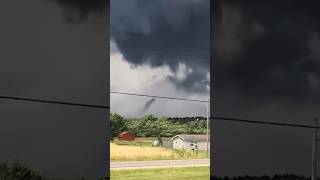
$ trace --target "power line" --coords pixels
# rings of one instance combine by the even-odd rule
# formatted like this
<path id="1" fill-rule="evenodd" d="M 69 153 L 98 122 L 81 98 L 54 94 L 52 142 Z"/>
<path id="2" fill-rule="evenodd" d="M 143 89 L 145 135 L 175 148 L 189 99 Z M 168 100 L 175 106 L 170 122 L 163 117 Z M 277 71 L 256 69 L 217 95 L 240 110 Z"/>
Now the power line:
<path id="1" fill-rule="evenodd" d="M 99 105 L 85 104 L 78 103 L 64 102 L 60 101 L 46 100 L 35 99 L 27 98 L 18 97 L 6 96 L 0 96 L 0 99 L 4 99 L 20 101 L 25 101 L 41 103 L 54 104 L 64 105 L 73 106 L 85 107 L 101 109 L 110 109 L 110 107 L 106 106 Z"/>
<path id="2" fill-rule="evenodd" d="M 243 119 L 234 118 L 218 117 L 211 117 L 210 119 L 226 121 L 234 122 L 247 123 L 261 124 L 270 125 L 282 126 L 293 127 L 304 128 L 315 129 L 319 129 L 320 127 L 320 126 L 314 126 L 298 124 L 283 123 L 273 122 L 262 121 L 258 121 Z"/>
<path id="3" fill-rule="evenodd" d="M 272 125 L 277 126 L 281 126 L 294 127 L 303 128 L 316 129 L 320 129 L 320 126 L 315 126 L 299 124 L 284 123 L 263 121 L 258 121 L 245 119 L 233 118 L 222 117 L 218 117 L 212 116 L 214 117 L 210 117 L 210 119 L 217 120 L 235 122 L 246 123 L 257 124 Z M 205 100 L 193 99 L 189 99 L 173 97 L 160 96 L 154 95 L 141 94 L 133 93 L 121 92 L 111 91 L 110 94 L 117 94 L 134 96 L 138 96 L 156 98 L 168 99 L 179 100 L 188 101 L 199 102 L 203 102 L 207 103 L 209 102 Z"/>
<path id="4" fill-rule="evenodd" d="M 268 125 L 287 126 L 294 127 L 305 128 L 316 129 L 314 128 L 320 129 L 320 126 L 314 126 L 298 124 L 284 123 L 273 122 L 267 121 L 257 121 L 245 119 L 234 118 L 222 117 L 216 117 L 214 116 L 209 118 L 212 120 L 216 120 L 227 121 L 233 122 L 246 123 L 263 124 Z M 181 119 L 189 118 L 190 119 L 200 119 L 204 120 L 206 118 L 204 117 L 181 117 Z M 171 118 L 174 119 L 180 119 L 178 118 Z"/>
<path id="5" fill-rule="evenodd" d="M 119 94 L 123 95 L 138 96 L 145 97 L 158 98 L 165 99 L 178 100 L 185 101 L 200 102 L 207 102 L 205 103 L 209 102 L 205 100 L 193 99 L 188 99 L 184 98 L 172 97 L 162 96 L 152 95 L 142 94 L 132 93 L 122 92 L 110 91 L 110 94 Z"/>

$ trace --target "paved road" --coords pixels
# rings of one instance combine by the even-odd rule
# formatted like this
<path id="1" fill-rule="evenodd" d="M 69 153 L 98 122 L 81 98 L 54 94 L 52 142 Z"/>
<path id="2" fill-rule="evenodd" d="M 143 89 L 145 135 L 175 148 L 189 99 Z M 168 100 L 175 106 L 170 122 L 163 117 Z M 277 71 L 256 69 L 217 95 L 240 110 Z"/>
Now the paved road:
<path id="1" fill-rule="evenodd" d="M 137 161 L 117 162 L 111 162 L 110 164 L 110 168 L 113 170 L 132 169 L 137 169 L 156 168 L 161 168 L 176 167 L 205 166 L 209 166 L 210 164 L 210 160 L 208 159 L 194 159 L 192 160 L 164 160 L 144 161 Z"/>

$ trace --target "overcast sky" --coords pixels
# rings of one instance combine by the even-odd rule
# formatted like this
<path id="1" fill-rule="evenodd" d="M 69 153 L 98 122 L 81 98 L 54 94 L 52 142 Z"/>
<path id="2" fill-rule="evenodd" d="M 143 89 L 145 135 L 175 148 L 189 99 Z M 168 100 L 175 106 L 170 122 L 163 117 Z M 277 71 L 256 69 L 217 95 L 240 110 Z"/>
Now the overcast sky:
<path id="1" fill-rule="evenodd" d="M 212 90 L 214 98 L 213 111 L 215 116 L 219 116 L 250 119 L 255 120 L 305 124 L 313 125 L 313 117 L 319 116 L 320 100 L 320 58 L 319 54 L 320 42 L 320 27 L 319 20 L 320 14 L 318 10 L 319 2 L 315 1 L 284 0 L 280 1 L 270 1 L 266 0 L 258 1 L 250 0 L 246 1 L 234 0 L 219 1 L 220 5 L 215 7 L 214 65 L 212 70 L 214 74 Z M 250 125 L 215 121 L 213 125 L 214 157 L 214 166 L 216 175 L 242 175 L 249 174 L 256 175 L 282 173 L 293 173 L 307 175 L 311 174 L 312 135 L 313 131 L 297 128 Z"/>
<path id="2" fill-rule="evenodd" d="M 110 90 L 115 91 L 156 95 L 207 100 L 209 96 L 209 66 L 210 62 L 209 43 L 210 38 L 209 29 L 210 22 L 209 11 L 209 1 L 205 0 L 177 0 L 173 1 L 169 0 L 156 0 L 152 1 L 144 0 L 111 0 L 110 12 L 111 14 L 111 37 L 110 42 L 111 46 L 110 63 Z M 152 98 L 131 97 L 120 95 L 111 95 L 111 111 L 120 113 L 125 116 L 135 117 L 139 117 L 147 113 L 162 116 L 204 116 L 206 113 L 206 103 L 185 102 L 168 100 L 156 100 L 151 104 L 150 108 L 144 111 L 145 104 Z"/>

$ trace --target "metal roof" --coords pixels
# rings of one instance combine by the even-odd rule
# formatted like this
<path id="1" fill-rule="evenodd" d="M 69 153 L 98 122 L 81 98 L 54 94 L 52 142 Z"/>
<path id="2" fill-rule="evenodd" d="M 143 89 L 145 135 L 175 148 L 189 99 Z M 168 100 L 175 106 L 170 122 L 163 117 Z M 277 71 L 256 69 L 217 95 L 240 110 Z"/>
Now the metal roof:
<path id="1" fill-rule="evenodd" d="M 117 137 L 122 136 L 126 134 L 134 135 L 126 131 L 123 132 L 122 132 L 117 135 L 119 136 Z"/>
<path id="2" fill-rule="evenodd" d="M 184 140 L 196 140 L 203 141 L 207 140 L 207 135 L 199 134 L 181 134 L 177 135 L 171 138 L 174 139 L 176 138 L 179 137 Z"/>

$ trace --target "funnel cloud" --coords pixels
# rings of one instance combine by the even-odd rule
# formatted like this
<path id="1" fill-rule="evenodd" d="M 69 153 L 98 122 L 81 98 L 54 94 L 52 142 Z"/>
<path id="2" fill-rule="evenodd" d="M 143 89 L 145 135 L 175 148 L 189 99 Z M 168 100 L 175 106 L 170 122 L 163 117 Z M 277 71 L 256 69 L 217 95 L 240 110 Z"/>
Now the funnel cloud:
<path id="1" fill-rule="evenodd" d="M 156 100 L 155 98 L 152 98 L 146 102 L 144 107 L 142 111 L 141 112 L 142 115 L 149 109 Z"/>

